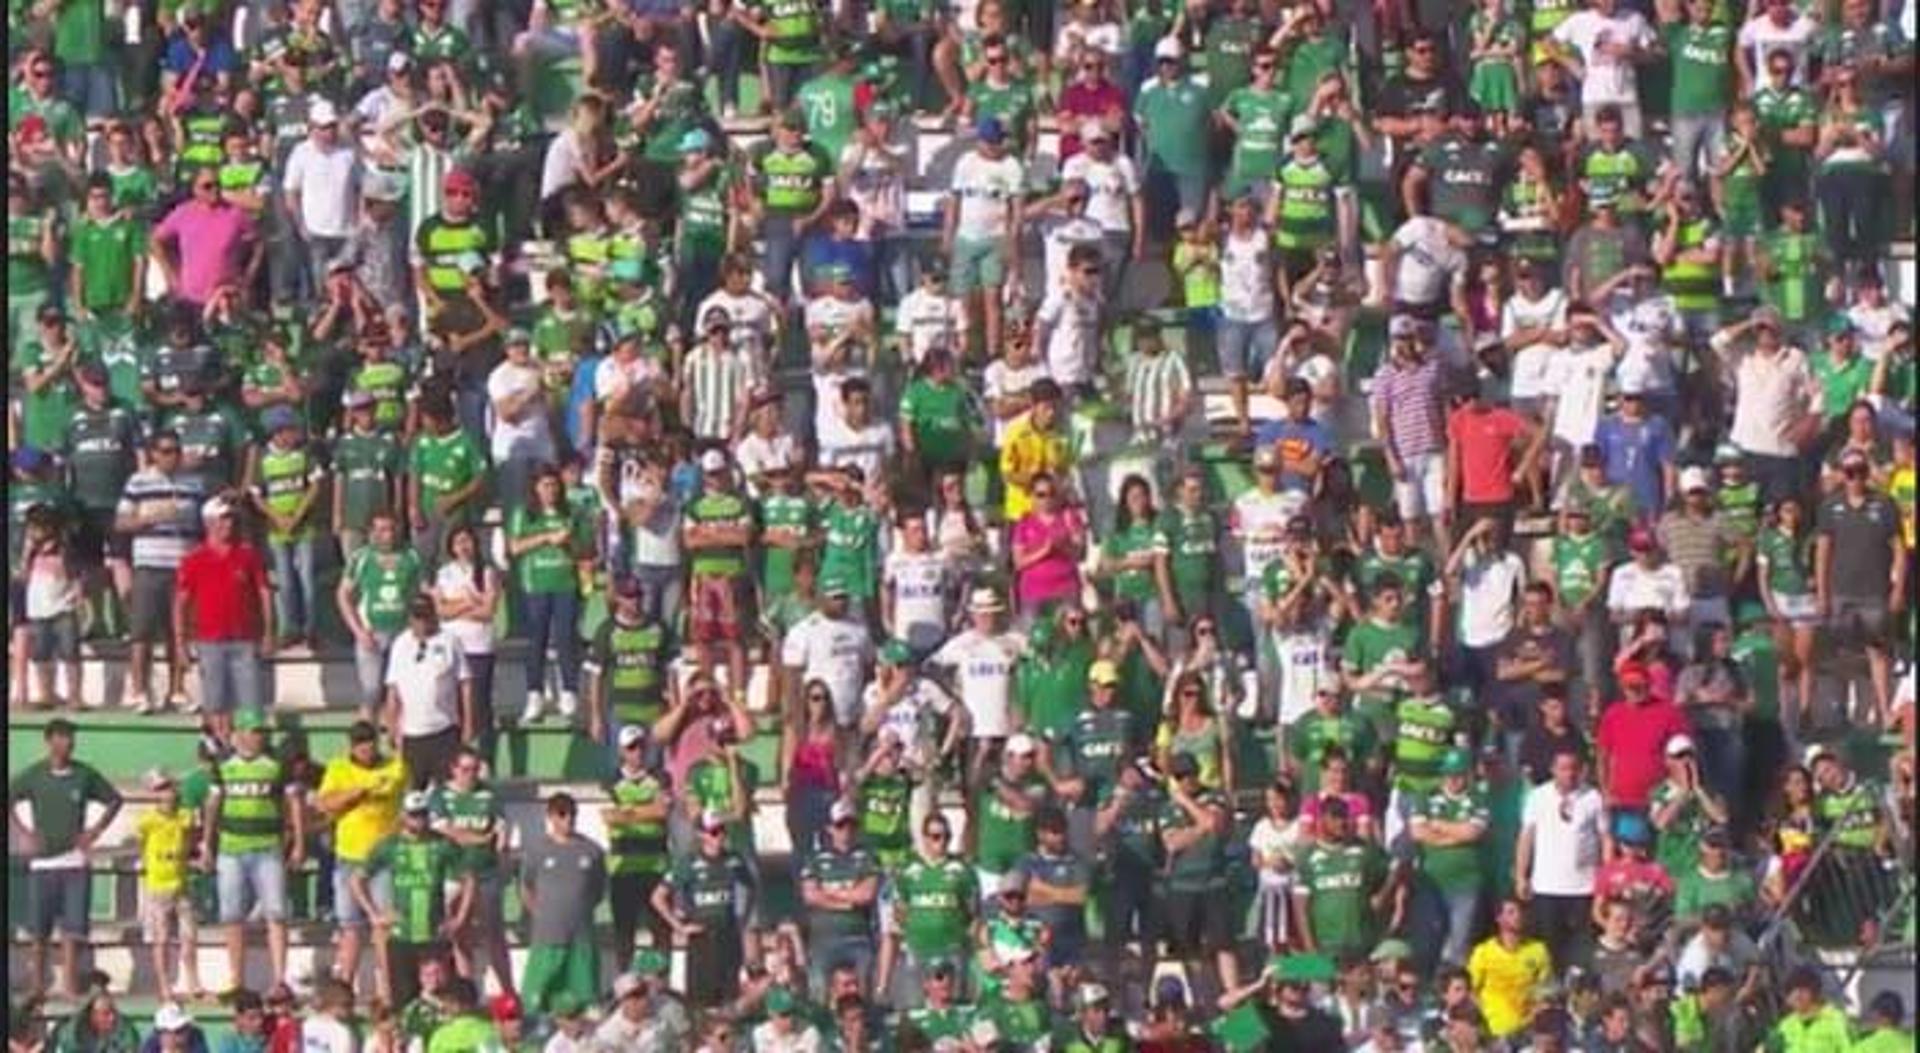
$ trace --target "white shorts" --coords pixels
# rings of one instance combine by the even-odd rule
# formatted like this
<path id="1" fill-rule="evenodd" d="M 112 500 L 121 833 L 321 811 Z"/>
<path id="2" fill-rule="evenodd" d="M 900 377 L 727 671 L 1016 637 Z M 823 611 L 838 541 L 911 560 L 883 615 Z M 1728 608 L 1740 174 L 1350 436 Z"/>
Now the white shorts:
<path id="1" fill-rule="evenodd" d="M 1449 505 L 1447 490 L 1444 452 L 1434 451 L 1405 459 L 1406 479 L 1395 479 L 1394 486 L 1395 501 L 1403 519 L 1429 518 L 1445 514 Z"/>
<path id="2" fill-rule="evenodd" d="M 195 940 L 197 929 L 191 900 L 184 890 L 158 892 L 142 888 L 140 892 L 139 916 L 143 938 L 148 944 L 156 944 L 174 938 L 176 933 L 184 944 Z"/>

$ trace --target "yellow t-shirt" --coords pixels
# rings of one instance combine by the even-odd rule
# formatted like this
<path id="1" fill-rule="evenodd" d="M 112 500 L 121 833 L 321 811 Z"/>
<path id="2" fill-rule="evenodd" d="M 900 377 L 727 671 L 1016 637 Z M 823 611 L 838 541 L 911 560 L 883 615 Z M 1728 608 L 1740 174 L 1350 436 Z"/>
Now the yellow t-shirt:
<path id="1" fill-rule="evenodd" d="M 1474 947 L 1467 964 L 1471 984 L 1491 1033 L 1498 1038 L 1515 1034 L 1528 1024 L 1534 990 L 1551 976 L 1550 955 L 1540 940 L 1525 939 L 1511 952 L 1494 936 Z"/>
<path id="2" fill-rule="evenodd" d="M 1912 467 L 1901 466 L 1894 469 L 1889 477 L 1888 492 L 1899 512 L 1903 542 L 1911 549 L 1916 543 L 1916 470 Z"/>
<path id="3" fill-rule="evenodd" d="M 1009 425 L 1001 444 L 999 465 L 1006 482 L 1004 509 L 1007 522 L 1014 523 L 1031 509 L 1032 501 L 1025 486 L 1016 484 L 1012 481 L 1015 474 L 1028 478 L 1041 471 L 1058 474 L 1070 464 L 1070 454 L 1067 437 L 1058 431 L 1040 431 L 1033 426 L 1030 416 L 1022 416 Z"/>
<path id="4" fill-rule="evenodd" d="M 369 793 L 358 804 L 340 815 L 336 822 L 334 838 L 336 855 L 344 861 L 364 863 L 380 840 L 398 830 L 401 800 L 408 782 L 404 763 L 398 756 L 388 757 L 380 764 L 371 768 L 358 765 L 347 755 L 329 761 L 317 793 L 321 797 L 339 791 L 365 788 Z"/>
<path id="5" fill-rule="evenodd" d="M 135 832 L 141 847 L 143 888 L 156 893 L 175 893 L 182 889 L 190 848 L 190 839 L 195 820 L 195 814 L 189 809 L 177 808 L 170 811 L 157 808 L 140 816 L 135 825 Z"/>

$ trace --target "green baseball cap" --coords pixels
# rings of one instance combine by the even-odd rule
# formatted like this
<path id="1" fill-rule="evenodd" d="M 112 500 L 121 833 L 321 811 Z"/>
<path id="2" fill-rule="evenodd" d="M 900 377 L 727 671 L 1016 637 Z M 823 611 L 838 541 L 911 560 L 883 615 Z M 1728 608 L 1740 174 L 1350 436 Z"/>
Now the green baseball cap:
<path id="1" fill-rule="evenodd" d="M 555 994 L 550 1001 L 549 1008 L 551 1015 L 557 1018 L 565 1018 L 578 1016 L 584 1012 L 586 1007 L 582 999 L 572 992 L 562 991 Z"/>
<path id="2" fill-rule="evenodd" d="M 1268 967 L 1274 978 L 1282 982 L 1301 983 L 1333 981 L 1337 975 L 1337 970 L 1333 957 L 1322 954 L 1279 954 L 1270 958 Z"/>
<path id="3" fill-rule="evenodd" d="M 661 976 L 667 974 L 670 965 L 668 957 L 663 951 L 652 947 L 643 947 L 636 952 L 631 962 L 630 971 L 641 976 Z"/>
<path id="4" fill-rule="evenodd" d="M 238 710 L 233 719 L 233 726 L 235 730 L 253 731 L 266 729 L 267 723 L 264 713 L 258 708 L 249 707 Z"/>
<path id="5" fill-rule="evenodd" d="M 1455 748 L 1447 751 L 1442 757 L 1439 764 L 1439 772 L 1443 775 L 1456 775 L 1468 773 L 1471 769 L 1471 759 L 1466 751 Z"/>
<path id="6" fill-rule="evenodd" d="M 890 639 L 879 649 L 878 656 L 879 660 L 884 663 L 897 666 L 909 664 L 913 658 L 912 650 L 905 642 L 895 639 Z"/>
<path id="7" fill-rule="evenodd" d="M 770 1014 L 784 1015 L 793 1012 L 795 1000 L 791 991 L 783 986 L 776 986 L 769 989 L 764 1000 L 765 1007 Z"/>
<path id="8" fill-rule="evenodd" d="M 831 598 L 835 596 L 848 597 L 852 594 L 849 584 L 845 577 L 836 574 L 825 577 L 820 583 L 820 592 L 823 597 Z"/>

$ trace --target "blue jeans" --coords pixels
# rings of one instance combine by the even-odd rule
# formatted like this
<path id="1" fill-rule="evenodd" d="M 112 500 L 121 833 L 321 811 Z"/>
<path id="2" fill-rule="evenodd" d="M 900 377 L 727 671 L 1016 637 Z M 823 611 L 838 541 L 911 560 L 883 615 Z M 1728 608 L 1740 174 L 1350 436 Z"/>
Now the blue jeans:
<path id="1" fill-rule="evenodd" d="M 870 982 L 873 970 L 875 940 L 872 936 L 863 935 L 850 937 L 822 938 L 809 946 L 809 980 L 813 990 L 826 991 L 830 970 L 842 964 L 852 965 L 860 979 L 860 985 L 864 990 Z"/>
<path id="2" fill-rule="evenodd" d="M 766 292 L 784 304 L 790 299 L 792 272 L 801 250 L 801 238 L 796 217 L 783 214 L 770 214 L 765 217 L 761 228 L 765 244 L 765 253 L 763 261 L 763 276 Z"/>
<path id="3" fill-rule="evenodd" d="M 89 117 L 103 117 L 115 111 L 117 98 L 116 69 L 110 65 L 66 63 L 58 70 L 62 95 Z"/>
<path id="4" fill-rule="evenodd" d="M 556 652 L 563 692 L 577 692 L 581 665 L 578 626 L 580 599 L 576 592 L 530 593 L 524 596 L 529 645 L 526 662 L 527 684 L 529 692 L 542 691 L 546 682 L 548 647 Z"/>
<path id="5" fill-rule="evenodd" d="M 1276 322 L 1271 318 L 1256 323 L 1223 318 L 1219 322 L 1217 344 L 1220 369 L 1228 378 L 1239 377 L 1257 381 L 1264 371 L 1267 360 L 1278 344 L 1279 334 Z"/>
<path id="6" fill-rule="evenodd" d="M 234 854 L 221 853 L 215 858 L 219 922 L 223 925 L 236 925 L 247 919 L 249 897 L 257 907 L 261 917 L 268 922 L 283 922 L 287 917 L 286 863 L 276 847 L 272 850 Z"/>
<path id="7" fill-rule="evenodd" d="M 724 109 L 736 109 L 740 101 L 740 82 L 751 40 L 740 26 L 729 20 L 712 25 L 707 61 L 708 68 L 718 78 L 720 103 Z"/>
<path id="8" fill-rule="evenodd" d="M 254 641 L 199 641 L 192 644 L 200 669 L 201 707 L 209 714 L 227 714 L 242 708 L 263 710 L 267 703 L 257 645 Z"/>
<path id="9" fill-rule="evenodd" d="M 643 586 L 642 607 L 646 618 L 673 629 L 678 623 L 683 585 L 682 569 L 678 566 L 637 564 L 633 568 L 633 573 Z"/>
<path id="10" fill-rule="evenodd" d="M 1465 963 L 1478 924 L 1481 896 L 1479 890 L 1444 891 L 1422 875 L 1415 887 L 1413 931 L 1415 960 L 1423 969 L 1430 970 L 1437 960 L 1460 966 Z"/>
<path id="11" fill-rule="evenodd" d="M 274 596 L 277 627 L 282 636 L 310 636 L 315 628 L 318 589 L 315 574 L 315 542 L 311 535 L 294 540 L 269 542 L 269 549 L 275 586 Z"/>

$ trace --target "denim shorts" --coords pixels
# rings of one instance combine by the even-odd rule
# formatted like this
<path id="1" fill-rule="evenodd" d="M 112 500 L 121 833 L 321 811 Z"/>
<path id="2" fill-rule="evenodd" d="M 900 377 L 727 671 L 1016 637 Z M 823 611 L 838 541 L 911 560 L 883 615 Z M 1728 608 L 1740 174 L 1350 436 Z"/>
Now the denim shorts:
<path id="1" fill-rule="evenodd" d="M 90 871 L 83 866 L 52 869 L 30 870 L 28 876 L 29 915 L 18 927 L 23 935 L 36 940 L 46 940 L 56 929 L 64 937 L 83 939 L 87 938 L 90 903 Z"/>
<path id="2" fill-rule="evenodd" d="M 287 917 L 287 889 L 285 861 L 277 850 L 233 854 L 219 854 L 216 859 L 216 876 L 220 923 L 224 925 L 238 924 L 248 919 L 249 897 L 261 921 L 285 921 Z"/>
<path id="3" fill-rule="evenodd" d="M 341 927 L 360 927 L 366 925 L 370 921 L 352 894 L 350 882 L 352 874 L 366 872 L 365 864 L 336 859 L 332 875 L 334 914 Z M 369 892 L 377 908 L 383 912 L 390 911 L 393 900 L 393 891 L 391 870 L 383 870 L 372 875 L 368 881 Z"/>
<path id="4" fill-rule="evenodd" d="M 262 672 L 256 644 L 252 641 L 201 641 L 194 644 L 199 667 L 201 702 L 204 711 L 215 714 L 231 713 L 241 708 L 264 709 L 268 700 L 264 696 Z"/>
<path id="5" fill-rule="evenodd" d="M 1276 322 L 1271 318 L 1257 322 L 1239 321 L 1221 318 L 1215 339 L 1221 372 L 1229 377 L 1257 380 L 1263 374 L 1267 360 L 1278 345 L 1279 333 Z"/>

